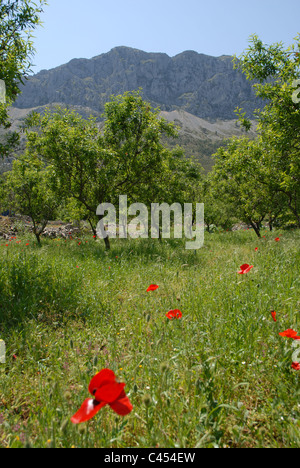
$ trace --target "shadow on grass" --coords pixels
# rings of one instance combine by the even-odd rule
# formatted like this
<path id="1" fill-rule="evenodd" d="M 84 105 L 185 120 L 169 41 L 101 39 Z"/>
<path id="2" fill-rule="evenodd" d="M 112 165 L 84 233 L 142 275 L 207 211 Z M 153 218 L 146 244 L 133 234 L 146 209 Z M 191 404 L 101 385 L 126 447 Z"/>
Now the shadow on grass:
<path id="1" fill-rule="evenodd" d="M 186 250 L 185 245 L 186 241 L 182 239 L 169 239 L 160 241 L 155 239 L 111 239 L 111 250 L 107 251 L 104 249 L 104 245 L 101 240 L 93 241 L 90 240 L 86 243 L 85 239 L 80 242 L 76 241 L 68 241 L 67 243 L 61 244 L 60 251 L 64 257 L 71 259 L 75 262 L 83 261 L 91 259 L 95 260 L 104 261 L 108 259 L 113 259 L 117 256 L 126 259 L 137 259 L 146 263 L 153 263 L 158 256 L 162 260 L 168 260 L 171 255 L 175 255 L 179 263 L 197 263 L 199 260 L 199 254 L 202 249 L 196 250 Z M 47 247 L 51 247 L 51 241 L 48 241 Z"/>
<path id="2" fill-rule="evenodd" d="M 103 314 L 108 316 L 112 311 L 112 306 L 108 300 L 108 291 L 96 286 L 97 282 L 106 281 L 110 266 L 113 261 L 122 262 L 120 266 L 126 276 L 126 268 L 141 266 L 146 269 L 148 265 L 158 262 L 171 262 L 172 266 L 187 263 L 191 265 L 199 263 L 199 252 L 185 250 L 185 244 L 183 240 L 165 240 L 161 241 L 148 239 L 128 240 L 117 239 L 112 241 L 112 247 L 110 251 L 105 251 L 101 241 L 75 241 L 69 242 L 44 240 L 41 248 L 34 244 L 23 250 L 18 245 L 10 245 L 0 261 L 0 332 L 21 326 L 26 321 L 34 319 L 49 324 L 62 324 L 72 318 L 84 319 L 91 314 Z M 89 288 L 85 286 L 86 281 L 91 281 Z"/>

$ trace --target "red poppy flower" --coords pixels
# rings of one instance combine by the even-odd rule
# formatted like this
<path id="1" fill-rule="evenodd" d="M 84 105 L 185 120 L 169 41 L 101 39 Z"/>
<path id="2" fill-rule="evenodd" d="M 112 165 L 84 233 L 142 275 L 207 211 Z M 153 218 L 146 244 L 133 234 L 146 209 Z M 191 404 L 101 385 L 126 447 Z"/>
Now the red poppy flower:
<path id="1" fill-rule="evenodd" d="M 152 291 L 154 291 L 158 289 L 160 287 L 157 285 L 152 284 L 148 287 L 147 292 Z"/>
<path id="2" fill-rule="evenodd" d="M 182 312 L 180 310 L 176 309 L 175 310 L 171 310 L 167 313 L 166 314 L 167 318 L 172 319 L 177 319 L 182 318 Z"/>
<path id="3" fill-rule="evenodd" d="M 291 329 L 287 329 L 286 331 L 279 333 L 280 336 L 294 339 L 295 340 L 300 339 L 299 335 L 298 337 L 297 334 L 297 332 Z"/>
<path id="4" fill-rule="evenodd" d="M 293 361 L 291 368 L 292 366 L 292 369 L 296 370 L 300 370 L 300 363 L 294 363 Z"/>
<path id="5" fill-rule="evenodd" d="M 275 311 L 271 311 L 272 319 L 273 317 L 274 322 L 277 322 L 276 316 L 276 312 Z"/>
<path id="6" fill-rule="evenodd" d="M 279 242 L 280 240 L 280 238 L 278 237 L 274 239 L 276 240 L 274 241 Z"/>
<path id="7" fill-rule="evenodd" d="M 251 267 L 249 264 L 245 264 L 240 267 L 240 271 L 237 273 L 242 274 L 246 274 L 255 266 L 251 265 Z"/>
<path id="8" fill-rule="evenodd" d="M 255 249 L 256 253 L 258 251 L 258 247 L 256 247 Z"/>
<path id="9" fill-rule="evenodd" d="M 89 420 L 95 416 L 101 408 L 108 404 L 117 414 L 124 416 L 128 414 L 132 411 L 133 407 L 129 399 L 126 395 L 124 389 L 126 383 L 119 383 L 116 379 L 116 377 L 113 371 L 109 369 L 102 369 L 97 375 L 92 378 L 88 388 L 89 392 L 93 397 L 85 400 L 79 410 L 71 419 L 74 424 L 82 423 Z"/>

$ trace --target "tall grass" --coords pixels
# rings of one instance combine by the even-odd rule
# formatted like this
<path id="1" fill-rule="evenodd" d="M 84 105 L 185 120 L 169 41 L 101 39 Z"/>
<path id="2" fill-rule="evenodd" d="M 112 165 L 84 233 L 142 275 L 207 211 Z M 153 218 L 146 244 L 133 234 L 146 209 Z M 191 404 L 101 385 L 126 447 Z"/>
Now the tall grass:
<path id="1" fill-rule="evenodd" d="M 0 364 L 0 446 L 5 447 L 257 447 L 300 447 L 300 424 L 299 371 L 291 370 L 292 341 L 279 336 L 279 332 L 291 327 L 300 333 L 299 308 L 299 232 L 281 233 L 280 242 L 273 241 L 278 234 L 265 233 L 266 237 L 258 241 L 251 231 L 206 235 L 204 247 L 198 251 L 185 251 L 183 241 L 115 240 L 109 253 L 103 250 L 102 243 L 88 239 L 77 241 L 47 240 L 40 249 L 33 240 L 23 239 L 0 246 L 0 338 L 5 340 L 7 349 L 6 364 Z M 88 385 L 92 376 L 105 367 L 112 369 L 126 385 L 125 389 L 134 407 L 129 416 L 121 418 L 108 407 L 103 408 L 94 419 L 76 427 L 69 421 L 88 394 Z M 174 308 L 182 310 L 183 319 L 170 321 L 164 314 Z M 247 275 L 238 275 L 237 271 L 244 262 L 255 266 Z M 146 293 L 146 289 L 152 283 L 160 285 L 158 290 Z M 270 310 L 277 310 L 277 323 L 272 320 Z"/>

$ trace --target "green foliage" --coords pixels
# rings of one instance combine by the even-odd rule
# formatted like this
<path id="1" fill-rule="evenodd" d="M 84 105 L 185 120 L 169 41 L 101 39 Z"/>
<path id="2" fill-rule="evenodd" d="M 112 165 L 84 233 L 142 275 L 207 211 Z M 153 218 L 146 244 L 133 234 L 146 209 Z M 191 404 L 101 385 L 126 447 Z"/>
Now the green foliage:
<path id="1" fill-rule="evenodd" d="M 51 166 L 47 166 L 39 159 L 26 153 L 14 162 L 12 170 L 4 175 L 5 179 L 1 188 L 8 207 L 19 214 L 28 216 L 32 219 L 33 225 L 33 231 L 40 245 L 40 236 L 48 223 L 49 220 L 54 219 L 59 202 L 52 191 L 50 182 L 53 177 L 53 170 Z"/>
<path id="2" fill-rule="evenodd" d="M 300 160 L 299 156 L 300 148 L 298 135 L 300 124 L 300 110 L 299 103 L 295 102 L 293 98 L 295 82 L 300 76 L 300 36 L 295 38 L 295 43 L 285 50 L 282 43 L 266 46 L 257 36 L 253 36 L 251 46 L 242 56 L 237 66 L 247 75 L 248 79 L 255 79 L 260 82 L 254 85 L 257 96 L 265 100 L 266 104 L 265 108 L 258 112 L 258 130 L 261 138 L 262 164 L 269 169 L 270 185 L 285 196 L 287 203 L 300 227 Z"/>
<path id="3" fill-rule="evenodd" d="M 216 192 L 215 187 L 220 187 L 220 183 L 215 181 L 212 171 L 208 176 L 204 178 L 204 179 L 200 185 L 201 198 L 201 202 L 204 203 L 204 219 L 206 227 L 208 232 L 210 232 L 212 227 L 228 229 L 231 228 L 234 223 L 238 221 L 238 220 L 234 218 L 232 213 L 234 212 L 232 205 L 227 198 Z"/>
<path id="4" fill-rule="evenodd" d="M 44 115 L 32 114 L 27 120 L 28 150 L 37 157 L 41 158 L 53 167 L 54 175 L 52 189 L 66 205 L 81 208 L 81 215 L 90 222 L 94 230 L 97 219 L 96 214 L 97 207 L 102 203 L 112 203 L 117 207 L 119 195 L 127 195 L 128 200 L 151 203 L 157 200 L 170 201 L 178 197 L 176 201 L 194 201 L 196 181 L 200 176 L 202 170 L 196 162 L 186 160 L 181 149 L 167 150 L 161 142 L 162 135 L 177 137 L 174 125 L 159 117 L 159 109 L 154 109 L 142 99 L 138 91 L 118 96 L 113 96 L 110 102 L 105 105 L 105 121 L 102 134 L 92 117 L 87 121 L 73 111 L 57 108 L 55 113 L 48 110 Z M 109 240 L 105 239 L 106 247 L 109 248 Z"/>
<path id="5" fill-rule="evenodd" d="M 6 89 L 6 104 L 0 103 L 0 125 L 7 129 L 10 125 L 7 109 L 13 103 L 20 91 L 20 86 L 30 71 L 31 63 L 34 52 L 33 41 L 33 31 L 40 23 L 39 15 L 43 11 L 42 7 L 47 4 L 44 0 L 40 0 L 36 3 L 26 0 L 0 0 L 0 79 L 5 81 Z M 0 141 L 0 156 L 7 155 L 12 148 L 15 147 L 18 141 L 18 137 L 16 133 L 9 135 L 7 141 Z"/>
<path id="6" fill-rule="evenodd" d="M 96 213 L 97 204 L 96 199 L 101 200 L 107 184 L 105 166 L 110 157 L 110 153 L 102 148 L 100 133 L 93 118 L 86 120 L 74 112 L 57 107 L 55 113 L 47 109 L 44 115 L 32 114 L 27 120 L 27 126 L 36 127 L 36 131 L 27 132 L 29 150 L 41 159 L 52 165 L 54 173 L 52 188 L 62 200 L 73 198 L 82 204 L 87 212 Z"/>
<path id="7" fill-rule="evenodd" d="M 213 170 L 213 176 L 216 183 L 215 192 L 217 197 L 221 195 L 230 204 L 238 218 L 252 225 L 258 236 L 262 222 L 267 216 L 271 227 L 277 222 L 292 218 L 300 227 L 300 160 L 299 156 L 300 148 L 299 144 L 300 110 L 299 103 L 294 99 L 295 89 L 295 81 L 300 75 L 300 38 L 296 37 L 296 43 L 285 50 L 281 43 L 267 46 L 254 35 L 251 40 L 251 45 L 234 65 L 243 71 L 249 80 L 256 80 L 254 86 L 257 96 L 266 101 L 266 106 L 261 110 L 255 111 L 258 123 L 258 137 L 253 142 L 246 138 L 229 140 L 227 147 L 219 149 L 216 154 L 216 164 Z M 239 121 L 247 131 L 250 127 L 250 123 L 241 109 L 237 109 Z"/>
<path id="8" fill-rule="evenodd" d="M 255 79 L 260 81 L 262 85 L 255 85 L 260 97 L 266 99 L 266 92 L 270 92 L 274 95 L 274 83 L 281 84 L 292 79 L 299 77 L 299 70 L 300 62 L 299 58 L 300 44 L 300 35 L 294 39 L 297 41 L 285 50 L 282 43 L 276 43 L 270 46 L 265 44 L 259 39 L 257 35 L 252 35 L 250 41 L 250 46 L 242 55 L 239 59 L 235 58 L 235 66 L 243 71 L 246 75 L 248 79 L 253 80 Z M 272 78 L 271 82 L 266 85 L 266 79 Z"/>
<path id="9" fill-rule="evenodd" d="M 214 188 L 214 193 L 216 198 L 221 199 L 231 206 L 237 218 L 251 225 L 259 237 L 263 219 L 268 215 L 272 217 L 272 223 L 284 209 L 287 209 L 287 201 L 281 192 L 277 190 L 276 185 L 273 180 L 269 165 L 264 163 L 265 160 L 261 138 L 254 141 L 245 138 L 241 139 L 234 138 L 229 141 L 226 149 L 221 147 L 216 154 L 216 163 L 213 169 L 211 176 L 215 183 Z"/>
<path id="10" fill-rule="evenodd" d="M 177 133 L 174 125 L 159 117 L 159 109 L 153 109 L 150 104 L 143 100 L 139 92 L 133 92 L 118 96 L 112 96 L 111 101 L 106 104 L 104 116 L 105 120 L 103 140 L 103 145 L 115 155 L 110 163 L 109 175 L 111 176 L 110 184 L 112 184 L 111 199 L 120 194 L 127 194 L 128 197 L 140 195 L 151 187 L 160 172 L 164 172 L 168 153 L 161 141 L 162 136 L 176 137 Z M 140 191 L 139 187 L 144 187 Z"/>

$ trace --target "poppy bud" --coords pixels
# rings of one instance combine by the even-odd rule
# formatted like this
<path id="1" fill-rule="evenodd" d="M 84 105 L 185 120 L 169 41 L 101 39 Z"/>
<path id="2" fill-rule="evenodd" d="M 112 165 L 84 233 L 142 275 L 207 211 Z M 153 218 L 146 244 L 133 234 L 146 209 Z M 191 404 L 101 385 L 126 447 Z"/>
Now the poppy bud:
<path id="1" fill-rule="evenodd" d="M 67 391 L 64 393 L 64 398 L 67 400 L 71 400 L 72 397 L 71 392 Z"/>
<path id="2" fill-rule="evenodd" d="M 151 403 L 151 396 L 149 394 L 145 394 L 147 395 L 144 395 L 143 399 L 143 403 L 144 403 L 146 407 L 149 407 Z"/>
<path id="3" fill-rule="evenodd" d="M 160 367 L 160 371 L 162 372 L 166 372 L 169 370 L 169 366 L 168 363 L 164 362 L 162 363 L 161 363 Z"/>

